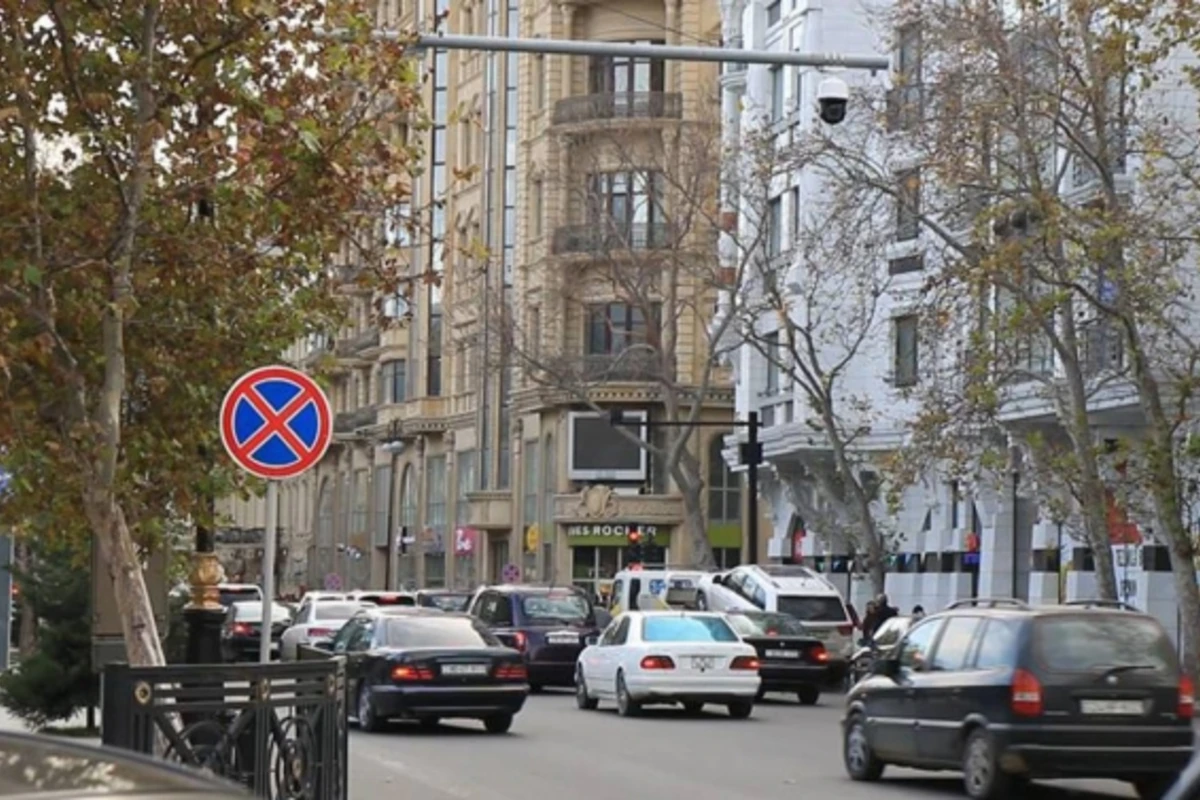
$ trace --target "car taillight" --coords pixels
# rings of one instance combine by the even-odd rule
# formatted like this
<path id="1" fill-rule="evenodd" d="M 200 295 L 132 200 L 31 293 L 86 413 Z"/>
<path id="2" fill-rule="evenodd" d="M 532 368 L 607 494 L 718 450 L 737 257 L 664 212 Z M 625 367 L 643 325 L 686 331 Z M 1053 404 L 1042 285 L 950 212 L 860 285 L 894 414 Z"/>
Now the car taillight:
<path id="1" fill-rule="evenodd" d="M 428 667 L 409 665 L 397 665 L 392 668 L 391 672 L 391 676 L 394 681 L 404 682 L 415 681 L 432 680 L 434 676 L 432 670 Z"/>
<path id="2" fill-rule="evenodd" d="M 516 632 L 513 637 L 514 639 L 514 648 L 520 651 L 525 651 L 528 643 L 528 639 L 526 634 L 522 632 Z"/>
<path id="3" fill-rule="evenodd" d="M 498 679 L 503 680 L 518 680 L 523 681 L 527 680 L 528 676 L 527 667 L 523 664 L 502 664 L 496 668 L 494 676 Z"/>
<path id="4" fill-rule="evenodd" d="M 249 635 L 253 632 L 251 626 L 245 623 L 234 623 L 232 630 L 233 634 L 242 636 Z"/>
<path id="5" fill-rule="evenodd" d="M 308 634 L 310 638 L 324 638 L 331 637 L 336 634 L 336 630 L 325 628 L 310 628 Z"/>
<path id="6" fill-rule="evenodd" d="M 818 645 L 809 650 L 809 654 L 812 660 L 819 663 L 823 663 L 827 662 L 829 658 L 829 654 L 823 645 Z"/>
<path id="7" fill-rule="evenodd" d="M 851 623 L 851 625 L 844 625 L 838 626 L 837 630 L 840 635 L 847 636 L 851 636 L 854 631 L 854 627 Z"/>
<path id="8" fill-rule="evenodd" d="M 1187 719 L 1193 719 L 1195 710 L 1195 696 L 1193 680 L 1189 677 L 1185 676 L 1180 678 L 1179 689 L 1179 696 L 1177 714 L 1180 718 Z"/>
<path id="9" fill-rule="evenodd" d="M 669 656 L 646 656 L 641 660 L 640 665 L 641 669 L 646 670 L 667 670 L 675 668 L 675 663 Z"/>
<path id="10" fill-rule="evenodd" d="M 749 656 L 740 656 L 734 658 L 729 667 L 734 670 L 750 670 L 757 671 L 760 667 L 760 662 L 757 657 Z"/>
<path id="11" fill-rule="evenodd" d="M 1011 685 L 1010 707 L 1013 713 L 1019 716 L 1032 717 L 1041 716 L 1043 709 L 1043 702 L 1042 687 L 1039 680 L 1033 674 L 1018 668 L 1014 673 Z"/>

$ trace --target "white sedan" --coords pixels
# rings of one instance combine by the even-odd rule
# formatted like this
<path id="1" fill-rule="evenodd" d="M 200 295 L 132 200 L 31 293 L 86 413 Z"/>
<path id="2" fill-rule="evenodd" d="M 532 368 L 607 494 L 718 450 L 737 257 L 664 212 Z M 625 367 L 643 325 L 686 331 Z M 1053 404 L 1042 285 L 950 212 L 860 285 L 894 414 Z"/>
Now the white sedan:
<path id="1" fill-rule="evenodd" d="M 299 647 L 310 645 L 316 640 L 332 638 L 354 614 L 369 604 L 345 600 L 334 600 L 323 598 L 306 599 L 302 604 L 292 624 L 281 636 L 281 659 L 287 661 L 299 659 Z"/>
<path id="2" fill-rule="evenodd" d="M 576 701 L 580 709 L 595 710 L 600 700 L 615 700 L 620 716 L 636 715 L 644 705 L 680 704 L 690 713 L 698 713 L 705 703 L 725 705 L 733 718 L 749 718 L 760 686 L 759 661 L 754 647 L 744 643 L 720 613 L 665 611 L 628 611 L 616 617 L 599 637 L 590 637 L 586 648 L 579 655 L 576 671 Z"/>

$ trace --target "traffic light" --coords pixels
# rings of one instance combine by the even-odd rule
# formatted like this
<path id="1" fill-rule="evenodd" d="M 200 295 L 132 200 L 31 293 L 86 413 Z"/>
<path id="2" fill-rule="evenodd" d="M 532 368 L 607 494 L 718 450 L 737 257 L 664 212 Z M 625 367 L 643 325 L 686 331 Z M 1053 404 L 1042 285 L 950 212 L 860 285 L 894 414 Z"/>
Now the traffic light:
<path id="1" fill-rule="evenodd" d="M 627 563 L 640 563 L 644 560 L 642 535 L 637 529 L 633 529 L 628 534 Z"/>

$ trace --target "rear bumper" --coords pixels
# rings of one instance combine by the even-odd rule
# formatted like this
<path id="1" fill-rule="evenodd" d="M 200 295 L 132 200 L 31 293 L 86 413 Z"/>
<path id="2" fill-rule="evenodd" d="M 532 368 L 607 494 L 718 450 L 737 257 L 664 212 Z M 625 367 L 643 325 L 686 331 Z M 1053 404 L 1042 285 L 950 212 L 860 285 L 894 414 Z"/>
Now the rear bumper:
<path id="1" fill-rule="evenodd" d="M 514 684 L 510 686 L 489 685 L 474 687 L 430 687 L 374 686 L 371 695 L 375 712 L 379 716 L 385 718 L 455 717 L 481 718 L 500 713 L 515 714 L 521 710 L 530 689 L 527 684 Z"/>
<path id="2" fill-rule="evenodd" d="M 649 676 L 632 674 L 626 676 L 626 687 L 631 697 L 639 702 L 670 701 L 692 701 L 720 703 L 743 699 L 755 699 L 762 682 L 758 675 L 718 677 L 708 676 L 685 677 L 677 676 Z"/>
<path id="3" fill-rule="evenodd" d="M 568 648 L 561 645 L 533 646 L 524 655 L 530 683 L 536 685 L 573 686 L 578 656 L 582 648 Z"/>
<path id="4" fill-rule="evenodd" d="M 822 688 L 831 681 L 829 665 L 818 666 L 800 663 L 788 664 L 764 659 L 759 671 L 762 691 L 793 691 L 808 687 Z"/>
<path id="5" fill-rule="evenodd" d="M 1005 771 L 1037 778 L 1102 778 L 1129 779 L 1150 775 L 1180 773 L 1192 759 L 1194 752 L 1194 731 L 1190 724 L 1171 726 L 1036 726 L 990 726 L 1000 754 L 1000 764 Z"/>

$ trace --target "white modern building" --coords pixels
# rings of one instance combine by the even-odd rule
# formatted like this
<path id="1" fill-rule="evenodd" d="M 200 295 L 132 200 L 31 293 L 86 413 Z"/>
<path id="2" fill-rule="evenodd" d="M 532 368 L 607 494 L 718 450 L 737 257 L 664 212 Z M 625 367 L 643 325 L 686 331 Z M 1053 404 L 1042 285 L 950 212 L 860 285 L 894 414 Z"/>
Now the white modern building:
<path id="1" fill-rule="evenodd" d="M 857 315 L 854 295 L 826 286 L 795 246 L 819 220 L 823 201 L 822 178 L 802 168 L 758 186 L 743 168 L 737 179 L 737 196 L 727 192 L 725 209 L 736 212 L 740 242 L 754 242 L 765 261 L 789 259 L 785 290 L 808 295 L 795 305 L 824 308 L 825 326 L 859 325 L 863 341 L 850 353 L 837 336 L 816 337 L 825 349 L 818 361 L 830 364 L 847 361 L 832 391 L 844 431 L 855 431 L 852 448 L 856 469 L 869 471 L 872 462 L 904 446 L 915 408 L 906 391 L 933 368 L 934 347 L 923 341 L 919 320 L 921 290 L 933 265 L 918 215 L 893 202 L 887 210 L 891 233 L 878 249 L 875 278 L 884 291 L 868 315 Z M 999 480 L 959 482 L 931 474 L 902 491 L 891 512 L 881 498 L 874 503 L 875 517 L 883 521 L 892 543 L 886 585 L 891 602 L 906 612 L 918 603 L 931 610 L 968 597 L 1017 597 L 1038 603 L 1093 596 L 1090 552 L 1033 500 L 1036 489 L 1016 458 Z M 813 477 L 832 465 L 833 451 L 802 387 L 761 352 L 776 323 L 767 314 L 754 314 L 758 345 L 741 345 L 735 358 L 738 418 L 759 414 L 766 465 L 760 470 L 760 493 L 774 530 L 767 553 L 772 561 L 807 564 L 829 574 L 861 610 L 871 591 L 845 538 L 834 533 L 839 506 Z M 922 80 L 919 46 L 878 26 L 879 15 L 867 13 L 862 4 L 807 0 L 725 0 L 724 39 L 727 47 L 853 54 L 891 53 L 895 73 L 906 73 L 887 94 L 889 124 L 918 99 Z M 726 135 L 731 145 L 769 129 L 783 149 L 794 136 L 819 125 L 816 88 L 828 75 L 816 70 L 753 65 L 725 71 L 723 82 Z M 1125 601 L 1155 613 L 1175 636 L 1178 626 L 1165 547 L 1154 545 L 1149 525 L 1141 525 L 1144 542 L 1115 546 L 1118 578 Z M 1139 423 L 1135 395 L 1115 389 L 1097 398 L 1095 421 L 1097 441 L 1128 434 Z M 1030 389 L 1029 397 L 1009 396 L 1007 426 L 1055 426 L 1052 407 Z M 894 178 L 918 207 L 922 193 L 920 164 L 895 160 Z M 1105 369 L 1121 358 L 1116 338 L 1097 333 L 1095 347 L 1096 368 Z M 872 87 L 880 95 L 896 76 L 838 73 L 852 87 Z M 721 245 L 731 267 L 738 259 L 739 237 L 726 234 Z M 723 297 L 724 313 L 737 313 L 745 298 Z M 820 325 L 804 318 L 792 324 L 814 330 Z M 725 451 L 731 464 L 738 463 L 737 448 Z M 1056 370 L 1053 354 L 1047 354 L 1044 369 Z"/>

